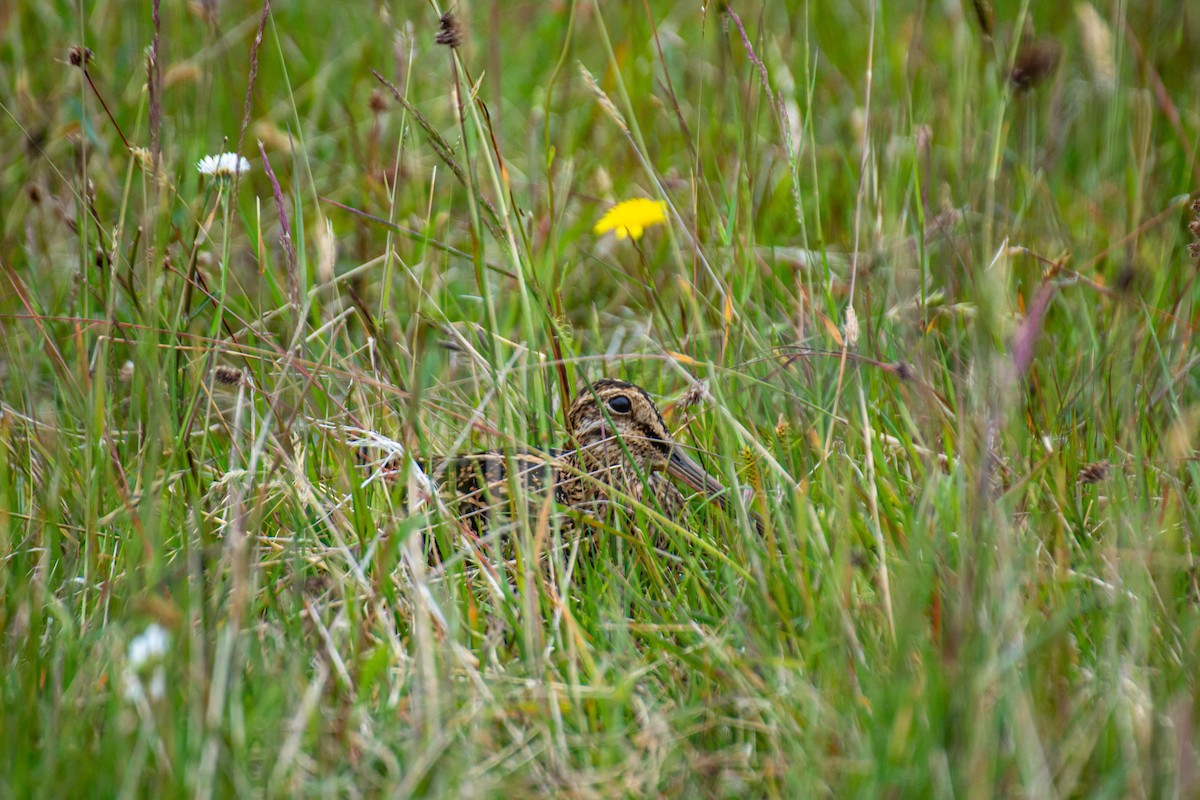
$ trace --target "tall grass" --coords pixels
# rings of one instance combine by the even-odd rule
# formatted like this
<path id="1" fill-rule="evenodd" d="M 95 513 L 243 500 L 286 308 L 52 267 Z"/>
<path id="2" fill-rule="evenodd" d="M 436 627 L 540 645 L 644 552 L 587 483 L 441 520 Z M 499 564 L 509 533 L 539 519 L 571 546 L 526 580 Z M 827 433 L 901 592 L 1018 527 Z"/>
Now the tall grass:
<path id="1" fill-rule="evenodd" d="M 0 10 L 0 376 L 0 794 L 7 796 L 969 796 L 1191 797 L 1200 794 L 1197 437 L 1200 430 L 1196 224 L 1200 19 L 1189 3 L 850 3 L 397 4 L 9 4 Z M 466 535 L 417 475 L 383 482 L 359 449 L 382 441 L 407 458 L 500 447 L 561 446 L 565 395 L 605 374 L 636 381 L 657 397 L 679 439 L 734 491 L 730 510 L 700 502 L 659 548 L 648 508 L 586 538 L 566 534 L 541 504 L 513 504 L 511 546 Z M 635 196 L 666 201 L 670 219 L 635 241 L 595 236 L 591 227 L 612 202 Z M 198 159 L 235 148 L 254 165 L 234 180 L 200 176 Z"/>

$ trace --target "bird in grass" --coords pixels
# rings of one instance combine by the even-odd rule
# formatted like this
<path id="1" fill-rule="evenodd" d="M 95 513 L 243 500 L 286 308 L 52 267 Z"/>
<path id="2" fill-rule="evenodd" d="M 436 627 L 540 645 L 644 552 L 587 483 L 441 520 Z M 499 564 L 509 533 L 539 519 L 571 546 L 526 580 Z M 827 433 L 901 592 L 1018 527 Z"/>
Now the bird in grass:
<path id="1" fill-rule="evenodd" d="M 542 453 L 529 451 L 507 453 L 494 451 L 445 457 L 436 461 L 429 475 L 442 486 L 441 494 L 462 520 L 478 532 L 489 528 L 495 508 L 505 507 L 514 482 L 524 488 L 532 502 L 552 491 L 554 501 L 581 516 L 608 523 L 617 509 L 639 503 L 657 509 L 672 521 L 682 521 L 687 506 L 684 495 L 671 479 L 728 506 L 728 490 L 676 444 L 652 398 L 638 385 L 606 377 L 584 387 L 571 403 L 566 420 L 571 447 Z M 515 481 L 509 480 L 509 468 L 516 470 Z"/>

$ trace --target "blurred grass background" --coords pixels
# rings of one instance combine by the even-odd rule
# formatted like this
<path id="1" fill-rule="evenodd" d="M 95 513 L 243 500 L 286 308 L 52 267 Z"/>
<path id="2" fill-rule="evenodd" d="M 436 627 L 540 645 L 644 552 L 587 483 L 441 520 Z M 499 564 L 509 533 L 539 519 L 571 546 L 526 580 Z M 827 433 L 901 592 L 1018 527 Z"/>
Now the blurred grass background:
<path id="1" fill-rule="evenodd" d="M 0 6 L 0 659 L 0 793 L 9 796 L 359 796 L 1200 797 L 1197 444 L 1200 422 L 1196 221 L 1200 16 L 1191 2 L 498 3 L 257 3 L 236 1 Z M 422 456 L 484 447 L 562 445 L 562 394 L 605 374 L 636 381 L 657 397 L 680 440 L 767 520 L 761 538 L 745 516 L 701 505 L 665 551 L 633 523 L 589 542 L 545 540 L 522 511 L 514 561 L 468 547 L 438 568 L 421 555 L 427 536 L 453 540 L 454 524 L 357 464 L 355 442 L 377 431 Z M 634 196 L 669 201 L 670 219 L 635 242 L 591 232 L 611 203 Z M 198 159 L 235 148 L 253 165 L 234 185 L 200 176 Z M 167 644 L 145 657 L 153 625 Z"/>

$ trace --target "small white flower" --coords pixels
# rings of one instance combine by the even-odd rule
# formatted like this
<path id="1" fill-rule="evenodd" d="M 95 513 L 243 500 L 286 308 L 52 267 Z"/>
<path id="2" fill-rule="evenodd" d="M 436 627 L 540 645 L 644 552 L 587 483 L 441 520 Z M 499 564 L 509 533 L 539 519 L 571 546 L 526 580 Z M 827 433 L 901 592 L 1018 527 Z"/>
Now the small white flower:
<path id="1" fill-rule="evenodd" d="M 165 696 L 166 690 L 166 677 L 163 665 L 159 665 L 154 668 L 147 688 L 150 699 L 155 701 L 160 700 Z"/>
<path id="2" fill-rule="evenodd" d="M 161 700 L 166 695 L 166 677 L 165 670 L 162 665 L 154 666 L 148 681 L 144 681 L 141 675 L 127 668 L 122 676 L 122 695 L 128 701 L 135 704 L 139 704 L 144 702 Z"/>
<path id="3" fill-rule="evenodd" d="M 156 623 L 151 623 L 142 634 L 136 637 L 129 643 L 128 658 L 130 666 L 134 671 L 139 671 L 151 662 L 162 658 L 166 654 L 169 644 L 169 636 L 165 629 Z"/>
<path id="4" fill-rule="evenodd" d="M 214 156 L 206 156 L 196 163 L 197 170 L 203 175 L 221 178 L 230 178 L 240 173 L 250 171 L 251 163 L 245 158 L 231 152 L 227 152 Z"/>
<path id="5" fill-rule="evenodd" d="M 146 702 L 146 694 L 140 678 L 138 675 L 127 669 L 122 674 L 121 687 L 122 685 L 122 695 L 125 700 L 136 705 Z"/>
<path id="6" fill-rule="evenodd" d="M 165 696 L 166 688 L 166 674 L 163 661 L 169 649 L 170 639 L 166 630 L 156 623 L 151 623 L 143 632 L 130 641 L 127 656 L 127 664 L 122 675 L 122 692 L 125 699 L 136 704 L 151 700 L 158 700 Z"/>

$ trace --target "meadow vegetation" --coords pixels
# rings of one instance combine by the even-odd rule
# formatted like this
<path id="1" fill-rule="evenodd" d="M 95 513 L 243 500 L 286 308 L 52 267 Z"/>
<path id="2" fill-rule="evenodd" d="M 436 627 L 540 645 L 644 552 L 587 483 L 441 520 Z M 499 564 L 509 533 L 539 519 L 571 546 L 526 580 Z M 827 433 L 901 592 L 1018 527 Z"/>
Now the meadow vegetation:
<path id="1" fill-rule="evenodd" d="M 1186 0 L 731 2 L 311 2 L 97 2 L 0 5 L 0 795 L 8 797 L 223 796 L 1200 797 L 1200 483 L 1199 212 L 1200 12 Z M 562 446 L 564 397 L 604 375 L 635 381 L 654 395 L 681 444 L 732 489 L 730 509 L 695 499 L 687 522 L 657 540 L 646 508 L 586 536 L 565 535 L 542 507 L 514 503 L 510 544 L 474 538 L 421 492 L 421 478 L 381 481 L 364 443 L 420 458 L 485 448 Z M 665 219 L 633 239 L 594 230 L 614 202 L 636 198 L 665 202 Z M 204 165 L 222 151 L 247 159 Z M 427 559 L 432 539 L 451 556 Z"/>

